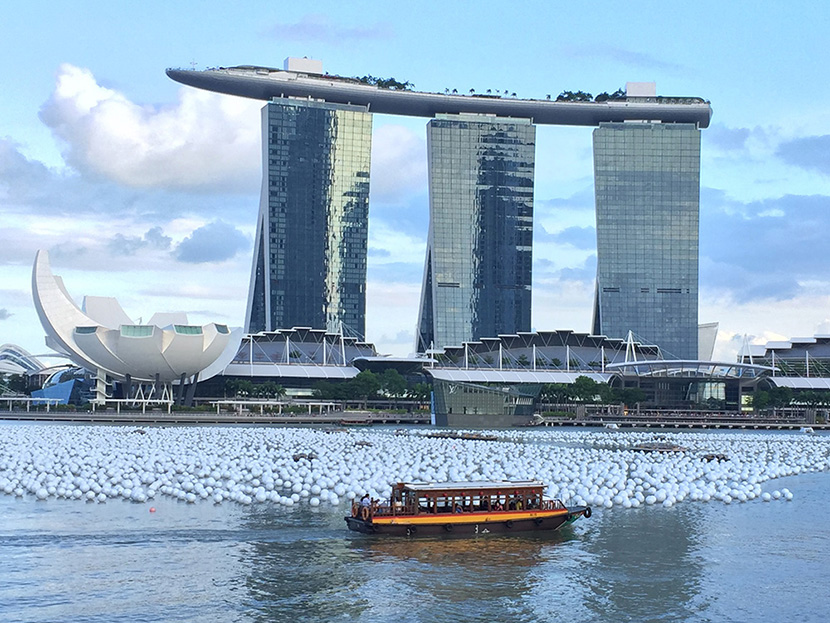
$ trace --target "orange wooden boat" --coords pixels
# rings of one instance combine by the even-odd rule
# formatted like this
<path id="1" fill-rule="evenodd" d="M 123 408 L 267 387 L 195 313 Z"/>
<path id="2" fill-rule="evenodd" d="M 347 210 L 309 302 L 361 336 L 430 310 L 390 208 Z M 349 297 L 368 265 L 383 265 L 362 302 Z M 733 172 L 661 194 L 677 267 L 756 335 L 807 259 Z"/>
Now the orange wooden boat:
<path id="1" fill-rule="evenodd" d="M 556 530 L 582 516 L 591 517 L 591 506 L 578 506 L 568 507 L 559 500 L 544 497 L 545 484 L 539 481 L 476 481 L 478 482 L 410 483 L 399 483 L 393 486 L 389 501 L 370 500 L 367 495 L 353 503 L 350 516 L 345 518 L 349 529 L 366 534 L 382 534 L 408 536 L 435 535 L 469 535 L 550 530 Z"/>

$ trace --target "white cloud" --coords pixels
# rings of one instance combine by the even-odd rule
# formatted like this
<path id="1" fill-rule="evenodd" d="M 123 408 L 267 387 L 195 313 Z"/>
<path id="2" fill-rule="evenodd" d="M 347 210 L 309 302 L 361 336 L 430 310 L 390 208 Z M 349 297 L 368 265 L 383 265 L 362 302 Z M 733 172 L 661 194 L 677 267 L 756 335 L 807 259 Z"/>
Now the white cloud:
<path id="1" fill-rule="evenodd" d="M 376 129 L 373 134 L 371 182 L 370 189 L 372 202 L 391 203 L 407 198 L 413 194 L 427 191 L 427 156 L 425 139 L 402 125 L 385 125 Z"/>
<path id="2" fill-rule="evenodd" d="M 367 340 L 374 343 L 379 352 L 399 356 L 405 356 L 414 352 L 415 334 L 420 298 L 420 283 L 401 283 L 385 281 L 380 282 L 370 280 L 367 284 Z"/>
<path id="3" fill-rule="evenodd" d="M 146 188 L 216 190 L 250 192 L 257 190 L 260 178 L 260 102 L 216 94 L 196 89 L 182 88 L 176 105 L 159 107 L 136 104 L 117 91 L 100 86 L 89 70 L 65 64 L 60 67 L 54 92 L 41 109 L 41 118 L 64 143 L 63 153 L 67 163 L 82 173 L 111 180 L 126 186 Z"/>
<path id="4" fill-rule="evenodd" d="M 700 322 L 719 322 L 719 331 L 714 354 L 715 360 L 734 361 L 746 335 L 752 344 L 763 344 L 772 340 L 783 340 L 795 337 L 809 337 L 816 334 L 827 333 L 830 326 L 828 315 L 830 308 L 830 294 L 809 294 L 781 300 L 768 299 L 747 301 L 735 299 L 731 296 L 715 295 L 711 290 L 701 290 Z"/>
<path id="5" fill-rule="evenodd" d="M 594 291 L 593 284 L 580 281 L 556 278 L 534 280 L 532 299 L 532 330 L 543 331 L 569 329 L 579 332 L 586 332 L 590 330 Z"/>
<path id="6" fill-rule="evenodd" d="M 375 266 L 392 263 L 409 263 L 423 267 L 426 249 L 426 230 L 408 233 L 397 229 L 383 222 L 371 222 L 369 229 L 369 246 L 371 259 L 370 263 Z"/>
<path id="7" fill-rule="evenodd" d="M 220 262 L 230 259 L 242 251 L 250 247 L 251 242 L 248 237 L 233 226 L 221 221 L 214 221 L 195 230 L 177 245 L 175 253 L 177 260 L 181 262 L 197 263 Z"/>

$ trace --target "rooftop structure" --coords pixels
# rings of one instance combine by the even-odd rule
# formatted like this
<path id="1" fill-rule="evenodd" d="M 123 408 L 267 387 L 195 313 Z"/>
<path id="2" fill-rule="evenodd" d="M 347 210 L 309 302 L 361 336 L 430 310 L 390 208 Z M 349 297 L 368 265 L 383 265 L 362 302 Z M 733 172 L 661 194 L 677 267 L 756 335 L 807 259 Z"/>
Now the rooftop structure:
<path id="1" fill-rule="evenodd" d="M 292 71 L 253 66 L 237 66 L 202 70 L 168 69 L 166 73 L 172 79 L 183 84 L 207 90 L 268 101 L 274 98 L 295 97 L 317 99 L 332 103 L 349 104 L 369 107 L 370 112 L 432 118 L 440 114 L 472 113 L 531 119 L 537 124 L 596 126 L 603 122 L 658 121 L 668 123 L 693 123 L 702 128 L 708 127 L 713 112 L 709 103 L 698 97 L 662 97 L 643 95 L 649 91 L 636 90 L 637 95 L 618 100 L 595 102 L 524 99 L 477 94 L 466 95 L 433 93 L 383 87 L 364 83 L 357 79 L 318 73 L 314 70 Z"/>
<path id="2" fill-rule="evenodd" d="M 745 344 L 738 355 L 738 359 L 741 363 L 758 364 L 771 367 L 773 376 L 787 377 L 818 378 L 830 379 L 830 335 L 816 335 L 812 337 L 794 337 L 787 340 L 777 341 L 770 341 L 763 345 L 755 345 Z"/>
<path id="3" fill-rule="evenodd" d="M 223 371 L 223 375 L 257 378 L 275 377 L 283 379 L 347 379 L 356 376 L 360 370 L 353 365 L 353 360 L 362 357 L 373 357 L 377 355 L 373 345 L 359 340 L 323 330 L 304 327 L 296 327 L 291 329 L 262 332 L 245 336 L 228 365 Z"/>
<path id="4" fill-rule="evenodd" d="M 45 366 L 38 358 L 19 346 L 14 344 L 4 344 L 0 346 L 0 374 L 24 374 L 35 373 L 43 369 Z"/>

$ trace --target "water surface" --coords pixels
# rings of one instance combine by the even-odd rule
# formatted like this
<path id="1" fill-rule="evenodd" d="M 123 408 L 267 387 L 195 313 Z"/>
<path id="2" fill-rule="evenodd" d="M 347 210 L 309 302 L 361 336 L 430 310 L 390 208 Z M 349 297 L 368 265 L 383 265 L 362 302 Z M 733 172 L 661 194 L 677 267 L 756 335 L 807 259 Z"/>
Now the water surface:
<path id="1" fill-rule="evenodd" d="M 197 503 L 158 499 L 151 506 L 115 500 L 102 504 L 52 499 L 45 501 L 0 495 L 0 621 L 101 621 L 413 621 L 458 623 L 462 621 L 826 621 L 826 579 L 830 570 L 830 474 L 818 472 L 766 483 L 765 490 L 790 488 L 795 500 L 738 504 L 684 502 L 673 507 L 595 510 L 593 516 L 555 534 L 454 539 L 374 538 L 347 532 L 342 509 Z"/>

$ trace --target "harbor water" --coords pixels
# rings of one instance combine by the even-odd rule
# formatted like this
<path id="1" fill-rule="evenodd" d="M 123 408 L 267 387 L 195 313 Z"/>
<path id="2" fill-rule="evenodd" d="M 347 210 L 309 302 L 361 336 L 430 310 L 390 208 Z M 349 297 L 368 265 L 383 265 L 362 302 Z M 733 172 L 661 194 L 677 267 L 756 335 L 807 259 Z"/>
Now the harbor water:
<path id="1" fill-rule="evenodd" d="M 793 501 L 731 503 L 688 501 L 669 507 L 595 508 L 593 515 L 557 533 L 458 539 L 375 538 L 347 532 L 343 516 L 348 506 L 286 507 L 277 504 L 189 503 L 161 497 L 145 504 L 112 499 L 103 504 L 0 494 L 0 622 L 267 621 L 408 621 L 459 623 L 463 621 L 736 621 L 826 621 L 826 589 L 830 563 L 830 473 L 819 472 L 778 479 L 772 485 L 793 491 Z"/>

